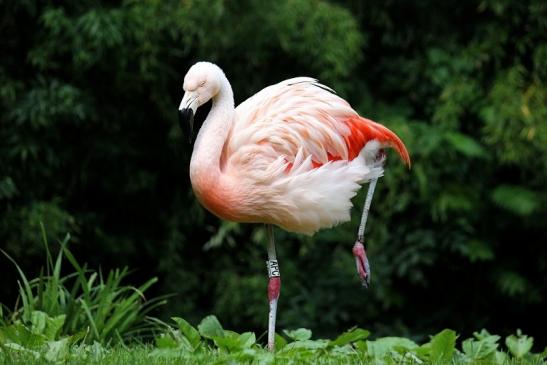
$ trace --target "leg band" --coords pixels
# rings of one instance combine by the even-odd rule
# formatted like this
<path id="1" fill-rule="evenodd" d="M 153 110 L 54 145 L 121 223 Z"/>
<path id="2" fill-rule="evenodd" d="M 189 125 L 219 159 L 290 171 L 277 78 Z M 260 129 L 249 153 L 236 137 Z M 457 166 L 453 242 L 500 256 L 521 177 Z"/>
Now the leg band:
<path id="1" fill-rule="evenodd" d="M 267 260 L 266 263 L 269 278 L 280 277 L 280 274 L 278 262 L 277 260 Z"/>

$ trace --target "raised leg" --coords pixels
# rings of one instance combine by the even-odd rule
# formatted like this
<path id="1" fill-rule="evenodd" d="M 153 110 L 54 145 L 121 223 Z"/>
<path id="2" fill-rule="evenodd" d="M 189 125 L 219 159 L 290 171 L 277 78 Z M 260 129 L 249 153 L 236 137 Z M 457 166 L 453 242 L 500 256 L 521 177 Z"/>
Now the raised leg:
<path id="1" fill-rule="evenodd" d="M 358 236 L 352 251 L 355 258 L 357 270 L 363 286 L 368 288 L 370 281 L 370 268 L 364 245 L 364 236 L 365 228 L 374 192 L 378 178 L 375 178 L 370 181 L 365 203 L 358 232 Z"/>
<path id="2" fill-rule="evenodd" d="M 279 266 L 277 261 L 276 254 L 273 230 L 273 226 L 267 223 L 266 227 L 268 238 L 268 247 L 267 245 L 268 257 L 267 266 L 269 279 L 268 288 L 269 311 L 268 332 L 268 348 L 271 352 L 275 350 L 275 334 L 276 320 L 277 306 L 280 293 L 281 285 Z"/>

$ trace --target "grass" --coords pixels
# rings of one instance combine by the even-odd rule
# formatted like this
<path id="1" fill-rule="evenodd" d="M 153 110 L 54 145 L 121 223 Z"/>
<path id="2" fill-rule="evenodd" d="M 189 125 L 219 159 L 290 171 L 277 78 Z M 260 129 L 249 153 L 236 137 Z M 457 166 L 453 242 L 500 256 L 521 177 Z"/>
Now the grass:
<path id="1" fill-rule="evenodd" d="M 499 364 L 488 359 L 468 361 L 464 359 L 447 361 L 422 361 L 411 356 L 406 358 L 394 355 L 387 355 L 382 358 L 375 358 L 356 351 L 351 354 L 341 355 L 335 351 L 325 351 L 307 354 L 290 352 L 274 354 L 269 353 L 264 349 L 248 351 L 244 353 L 233 354 L 210 348 L 198 353 L 192 353 L 181 351 L 165 354 L 157 353 L 157 349 L 152 345 L 141 344 L 128 347 L 118 345 L 107 349 L 97 345 L 83 345 L 71 347 L 60 353 L 50 351 L 31 353 L 22 352 L 18 350 L 4 349 L 0 350 L 0 364 L 7 364 L 100 364 L 130 364 L 134 365 L 187 364 L 227 364 L 231 363 L 278 364 L 449 364 L 460 365 L 469 364 L 474 365 Z M 503 364 L 512 365 L 537 365 L 546 363 L 539 359 L 519 359 L 514 358 L 506 360 Z"/>
<path id="2" fill-rule="evenodd" d="M 44 234 L 46 249 L 46 265 L 37 278 L 28 279 L 17 263 L 6 254 L 19 271 L 19 299 L 11 312 L 5 305 L 0 305 L 0 364 L 223 364 L 242 363 L 265 364 L 376 364 L 395 365 L 434 364 L 473 365 L 492 364 L 547 365 L 547 348 L 541 353 L 533 353 L 533 339 L 519 332 L 504 339 L 485 330 L 475 332 L 472 338 L 460 339 L 455 331 L 446 329 L 430 337 L 429 342 L 418 344 L 409 339 L 400 337 L 369 338 L 369 331 L 359 328 L 352 328 L 333 339 L 313 339 L 309 329 L 286 330 L 276 336 L 276 353 L 268 352 L 252 332 L 238 333 L 224 329 L 215 316 L 206 316 L 196 327 L 179 317 L 173 317 L 170 324 L 148 316 L 151 310 L 165 302 L 166 297 L 147 299 L 143 293 L 156 281 L 154 277 L 137 288 L 123 283 L 128 273 L 128 269 L 114 270 L 105 275 L 80 265 L 67 247 L 69 235 L 60 244 L 60 250 L 54 261 Z M 61 270 L 66 259 L 70 264 L 70 273 L 63 275 Z"/>
<path id="3" fill-rule="evenodd" d="M 0 364 L 148 364 L 220 364 L 243 363 L 270 364 L 381 364 L 392 365 L 437 364 L 472 365 L 493 364 L 500 365 L 511 364 L 534 365 L 547 364 L 547 352 L 536 354 L 531 352 L 533 339 L 520 333 L 505 338 L 505 349 L 500 344 L 500 337 L 483 330 L 474 334 L 473 338 L 462 341 L 461 346 L 457 346 L 457 334 L 451 330 L 444 330 L 430 338 L 429 342 L 419 345 L 406 338 L 390 337 L 368 340 L 369 332 L 359 328 L 352 328 L 332 340 L 320 339 L 313 340 L 311 331 L 307 329 L 288 331 L 276 337 L 276 353 L 270 353 L 262 345 L 257 343 L 255 334 L 250 332 L 238 333 L 224 329 L 214 316 L 205 317 L 196 328 L 181 318 L 173 318 L 174 326 L 156 320 L 156 325 L 164 327 L 156 337 L 154 343 L 133 342 L 129 344 L 104 345 L 97 341 L 91 343 L 85 342 L 85 334 L 80 333 L 70 336 L 55 336 L 47 324 L 53 321 L 58 328 L 62 322 L 42 314 L 33 318 L 41 318 L 29 325 L 18 322 L 0 327 Z"/>
<path id="4" fill-rule="evenodd" d="M 38 316 L 45 321 L 39 313 L 45 313 L 52 318 L 62 322 L 61 327 L 50 327 L 61 334 L 73 334 L 80 331 L 89 330 L 85 337 L 87 342 L 98 341 L 102 343 L 113 342 L 121 342 L 136 335 L 141 335 L 154 330 L 155 326 L 146 320 L 148 314 L 158 307 L 166 303 L 167 295 L 146 300 L 144 293 L 158 280 L 154 277 L 137 287 L 123 284 L 129 274 L 129 270 L 125 268 L 112 270 L 105 275 L 100 271 L 92 270 L 79 263 L 68 248 L 69 234 L 61 241 L 58 255 L 53 259 L 43 225 L 42 233 L 46 254 L 46 264 L 37 278 L 29 279 L 15 261 L 5 251 L 0 250 L 15 266 L 19 274 L 19 297 L 14 310 L 8 315 L 1 315 L 0 324 L 7 316 L 7 322 L 19 320 L 28 323 L 38 320 L 32 316 Z M 66 260 L 71 267 L 68 275 L 61 275 Z"/>

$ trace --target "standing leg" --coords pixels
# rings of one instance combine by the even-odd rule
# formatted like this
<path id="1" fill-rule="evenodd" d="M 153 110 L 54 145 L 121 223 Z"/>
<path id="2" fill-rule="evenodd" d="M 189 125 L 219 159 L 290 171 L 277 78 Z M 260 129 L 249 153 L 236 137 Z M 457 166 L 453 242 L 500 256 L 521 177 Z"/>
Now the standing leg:
<path id="1" fill-rule="evenodd" d="M 267 223 L 266 227 L 268 238 L 268 247 L 267 245 L 268 257 L 267 266 L 269 279 L 268 288 L 269 310 L 268 335 L 268 349 L 273 352 L 275 349 L 275 336 L 276 316 L 278 300 L 280 293 L 281 284 L 279 266 L 276 257 L 275 243 L 274 241 L 273 226 Z"/>
<path id="2" fill-rule="evenodd" d="M 378 178 L 375 178 L 370 181 L 365 203 L 358 232 L 358 236 L 352 250 L 355 258 L 358 273 L 360 277 L 363 286 L 368 287 L 370 283 L 370 268 L 364 245 L 364 236 L 365 228 L 375 188 Z"/>

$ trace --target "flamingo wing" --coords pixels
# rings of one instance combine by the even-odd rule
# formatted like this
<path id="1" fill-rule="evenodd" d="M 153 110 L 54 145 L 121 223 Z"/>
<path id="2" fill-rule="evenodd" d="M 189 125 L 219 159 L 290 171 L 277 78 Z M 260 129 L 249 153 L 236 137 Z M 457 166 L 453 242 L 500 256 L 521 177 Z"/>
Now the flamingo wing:
<path id="1" fill-rule="evenodd" d="M 345 100 L 336 95 L 333 90 L 321 84 L 315 79 L 304 77 L 298 77 L 267 87 L 237 106 L 233 129 L 225 147 L 225 157 L 234 157 L 237 161 L 244 156 L 251 158 L 260 154 L 264 163 L 281 158 L 287 163 L 286 169 L 289 173 L 295 164 L 308 160 L 314 169 L 331 161 L 343 160 L 350 161 L 357 157 L 368 142 L 374 140 L 378 141 L 380 146 L 391 146 L 395 148 L 405 163 L 410 164 L 409 155 L 403 143 L 392 131 L 377 123 L 359 116 Z"/>
<path id="2" fill-rule="evenodd" d="M 409 163 L 408 153 L 402 142 L 393 132 L 381 125 L 359 116 L 346 101 L 336 95 L 333 91 L 310 78 L 294 78 L 266 88 L 250 98 L 237 107 L 232 128 L 223 149 L 220 164 L 225 176 L 231 181 L 238 196 L 237 203 L 231 205 L 237 212 L 237 221 L 248 222 L 264 222 L 278 225 L 288 231 L 312 234 L 322 228 L 330 227 L 350 219 L 351 200 L 360 188 L 360 184 L 383 175 L 382 163 L 375 157 L 382 146 L 393 146 L 405 162 Z"/>

